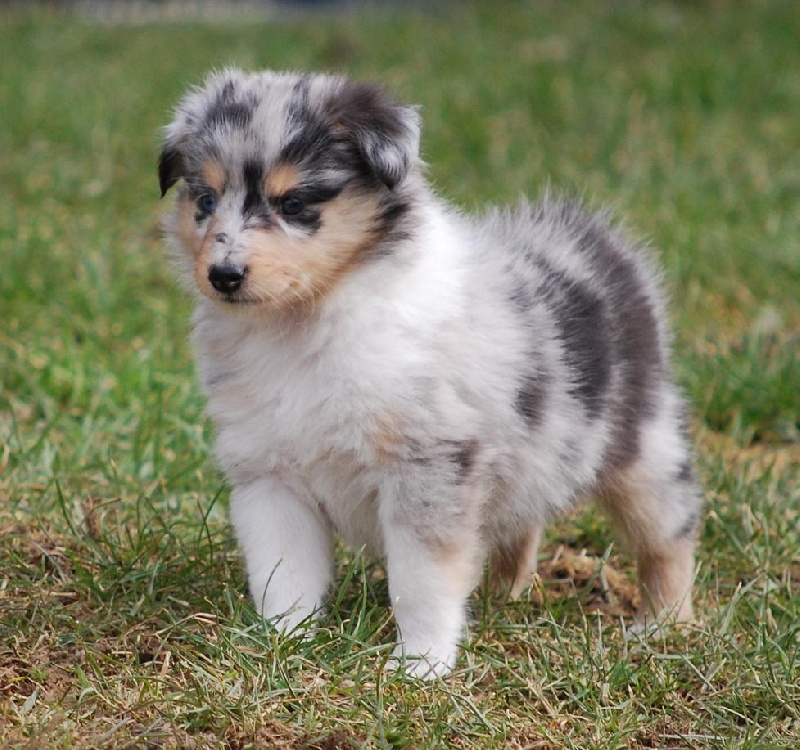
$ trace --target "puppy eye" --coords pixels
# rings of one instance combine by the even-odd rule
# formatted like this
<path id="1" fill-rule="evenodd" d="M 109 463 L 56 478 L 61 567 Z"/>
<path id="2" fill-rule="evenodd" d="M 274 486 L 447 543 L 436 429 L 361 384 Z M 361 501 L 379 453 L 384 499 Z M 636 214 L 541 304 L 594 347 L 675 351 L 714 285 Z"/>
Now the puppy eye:
<path id="1" fill-rule="evenodd" d="M 280 210 L 283 215 L 288 216 L 294 216 L 300 213 L 305 208 L 305 204 L 301 199 L 294 197 L 287 197 L 282 200 L 280 204 Z"/>
<path id="2" fill-rule="evenodd" d="M 212 193 L 206 193 L 199 195 L 196 201 L 196 205 L 198 209 L 202 214 L 207 215 L 213 213 L 217 207 L 217 199 Z"/>

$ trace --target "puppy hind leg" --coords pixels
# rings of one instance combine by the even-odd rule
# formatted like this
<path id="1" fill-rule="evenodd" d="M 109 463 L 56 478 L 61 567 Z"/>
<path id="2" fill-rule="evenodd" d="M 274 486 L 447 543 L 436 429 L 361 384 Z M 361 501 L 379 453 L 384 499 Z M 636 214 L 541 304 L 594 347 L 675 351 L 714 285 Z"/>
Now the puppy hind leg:
<path id="1" fill-rule="evenodd" d="M 637 626 L 644 626 L 658 618 L 664 618 L 678 622 L 691 620 L 693 615 L 691 595 L 695 565 L 694 556 L 696 529 L 699 521 L 701 505 L 700 498 L 689 472 L 679 471 L 672 476 L 640 462 L 623 473 L 613 490 L 604 496 L 604 503 L 616 526 L 628 543 L 636 558 L 638 571 L 641 600 L 635 619 Z"/>
<path id="2" fill-rule="evenodd" d="M 679 622 L 686 622 L 691 620 L 693 616 L 691 594 L 694 577 L 694 552 L 695 544 L 693 539 L 675 539 L 672 544 L 656 548 L 641 548 L 637 556 L 637 566 L 640 583 L 641 602 L 635 617 L 636 625 L 646 625 L 660 616 Z"/>
<path id="3" fill-rule="evenodd" d="M 498 544 L 492 552 L 490 560 L 490 576 L 491 588 L 496 592 L 502 594 L 507 591 L 509 598 L 517 599 L 531 583 L 537 569 L 539 544 L 541 537 L 541 527 L 533 527 L 509 544 Z"/>

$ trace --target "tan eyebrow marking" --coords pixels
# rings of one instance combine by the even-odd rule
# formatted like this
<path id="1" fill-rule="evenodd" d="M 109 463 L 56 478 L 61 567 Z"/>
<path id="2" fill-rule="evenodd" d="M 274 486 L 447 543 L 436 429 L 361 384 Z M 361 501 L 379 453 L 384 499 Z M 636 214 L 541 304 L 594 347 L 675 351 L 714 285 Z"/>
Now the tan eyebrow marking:
<path id="1" fill-rule="evenodd" d="M 201 171 L 202 178 L 207 186 L 213 190 L 219 195 L 223 194 L 227 181 L 227 175 L 225 170 L 219 162 L 215 160 L 210 160 L 203 163 Z"/>
<path id="2" fill-rule="evenodd" d="M 291 164 L 284 163 L 279 164 L 270 171 L 266 178 L 265 185 L 267 197 L 281 197 L 299 184 L 301 175 L 297 167 Z"/>

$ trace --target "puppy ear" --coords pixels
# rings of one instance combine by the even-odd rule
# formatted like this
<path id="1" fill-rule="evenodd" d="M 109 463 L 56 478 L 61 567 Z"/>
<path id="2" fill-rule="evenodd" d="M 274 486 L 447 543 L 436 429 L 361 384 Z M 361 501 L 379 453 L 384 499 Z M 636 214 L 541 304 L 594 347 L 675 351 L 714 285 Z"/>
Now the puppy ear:
<path id="1" fill-rule="evenodd" d="M 350 83 L 337 93 L 332 103 L 334 121 L 356 147 L 369 168 L 390 190 L 403 180 L 419 156 L 420 136 L 420 116 L 417 108 L 391 102 L 381 88 L 368 84 Z"/>
<path id="2" fill-rule="evenodd" d="M 185 146 L 191 134 L 195 116 L 187 110 L 186 99 L 176 112 L 175 120 L 164 128 L 164 138 L 161 152 L 158 161 L 158 171 L 159 183 L 162 199 L 166 193 L 186 173 Z"/>
<path id="3" fill-rule="evenodd" d="M 178 147 L 165 143 L 158 161 L 158 168 L 159 184 L 162 198 L 171 187 L 184 175 L 185 169 L 184 158 Z"/>

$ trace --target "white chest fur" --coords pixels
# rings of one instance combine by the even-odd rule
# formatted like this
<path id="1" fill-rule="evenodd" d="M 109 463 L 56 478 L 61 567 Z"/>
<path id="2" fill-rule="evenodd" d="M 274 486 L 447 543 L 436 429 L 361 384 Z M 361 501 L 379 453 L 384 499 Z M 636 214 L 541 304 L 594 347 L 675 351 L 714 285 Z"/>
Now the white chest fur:
<path id="1" fill-rule="evenodd" d="M 343 284 L 336 297 L 326 300 L 325 310 L 304 319 L 278 322 L 236 315 L 205 302 L 197 310 L 195 338 L 203 387 L 208 397 L 208 412 L 215 422 L 217 461 L 235 485 L 269 474 L 278 476 L 299 494 L 324 510 L 338 531 L 353 544 L 381 551 L 381 537 L 377 524 L 375 497 L 385 467 L 381 466 L 382 441 L 393 440 L 391 432 L 399 415 L 432 406 L 419 404 L 419 383 L 433 375 L 444 330 L 459 325 L 464 305 L 460 272 L 448 251 L 450 242 L 437 242 L 434 247 L 420 247 L 420 254 L 388 284 L 385 275 L 371 276 L 368 270 Z"/>

